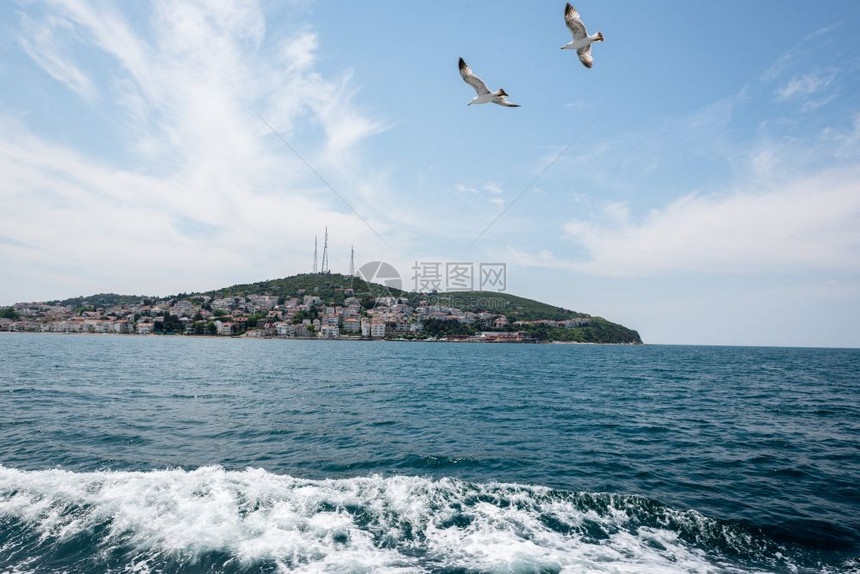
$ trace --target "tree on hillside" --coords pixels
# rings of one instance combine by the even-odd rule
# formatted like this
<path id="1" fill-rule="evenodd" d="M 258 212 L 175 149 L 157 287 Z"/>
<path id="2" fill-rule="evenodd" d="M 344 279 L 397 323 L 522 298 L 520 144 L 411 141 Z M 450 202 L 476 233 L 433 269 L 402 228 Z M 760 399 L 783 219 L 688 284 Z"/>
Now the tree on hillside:
<path id="1" fill-rule="evenodd" d="M 160 321 L 156 321 L 154 324 L 155 333 L 172 334 L 177 334 L 182 332 L 182 324 L 179 317 L 169 313 L 165 313 Z"/>
<path id="2" fill-rule="evenodd" d="M 0 318 L 15 320 L 19 319 L 20 315 L 15 311 L 13 307 L 0 307 Z"/>

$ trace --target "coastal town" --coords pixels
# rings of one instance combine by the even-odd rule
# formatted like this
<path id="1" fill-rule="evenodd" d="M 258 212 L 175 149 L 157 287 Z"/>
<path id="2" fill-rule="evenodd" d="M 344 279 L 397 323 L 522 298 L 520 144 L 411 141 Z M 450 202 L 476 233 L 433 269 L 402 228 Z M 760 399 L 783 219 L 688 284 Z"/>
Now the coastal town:
<path id="1" fill-rule="evenodd" d="M 355 250 L 351 248 L 347 275 L 329 270 L 329 235 L 326 227 L 321 258 L 315 236 L 312 272 L 228 287 L 206 292 L 184 293 L 166 297 L 102 294 L 53 301 L 23 302 L 0 308 L 0 332 L 120 335 L 157 335 L 336 340 L 406 340 L 497 343 L 564 342 L 642 344 L 638 332 L 597 317 L 506 293 L 506 265 L 498 263 L 445 263 L 445 291 L 440 291 L 442 262 L 415 262 L 414 292 L 403 290 L 399 272 L 387 262 L 372 261 L 355 270 Z"/>
<path id="2" fill-rule="evenodd" d="M 384 339 L 465 340 L 479 342 L 526 342 L 535 339 L 528 332 L 539 326 L 567 329 L 589 325 L 591 317 L 578 317 L 561 320 L 543 319 L 527 321 L 509 321 L 507 315 L 488 311 L 472 312 L 434 302 L 431 297 L 413 301 L 406 297 L 388 296 L 358 299 L 351 289 L 343 289 L 343 305 L 328 305 L 319 295 L 305 294 L 289 298 L 270 295 L 255 295 L 228 297 L 196 295 L 155 300 L 143 298 L 136 302 L 93 308 L 42 302 L 14 304 L 0 321 L 0 331 L 13 332 L 74 333 L 133 335 L 167 334 L 197 336 L 344 339 Z"/>

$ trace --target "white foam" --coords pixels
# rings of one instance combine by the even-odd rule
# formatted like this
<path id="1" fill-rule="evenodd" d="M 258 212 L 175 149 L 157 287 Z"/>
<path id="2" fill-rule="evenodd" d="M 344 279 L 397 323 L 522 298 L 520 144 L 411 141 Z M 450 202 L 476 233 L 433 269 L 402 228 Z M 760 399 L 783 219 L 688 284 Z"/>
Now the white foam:
<path id="1" fill-rule="evenodd" d="M 544 569 L 566 572 L 713 572 L 716 565 L 700 549 L 684 544 L 672 530 L 655 528 L 621 528 L 629 519 L 623 509 L 611 507 L 609 512 L 583 511 L 567 499 L 548 497 L 546 488 L 496 484 L 474 485 L 451 479 L 434 480 L 403 476 L 314 481 L 273 474 L 256 468 L 234 473 L 215 466 L 190 471 L 114 472 L 74 473 L 61 470 L 21 471 L 0 466 L 0 518 L 14 518 L 39 534 L 43 541 L 69 540 L 102 526 L 107 532 L 99 541 L 101 553 L 121 549 L 130 557 L 126 572 L 147 572 L 165 558 L 191 564 L 209 552 L 224 552 L 246 567 L 267 560 L 295 572 L 420 572 L 441 567 L 464 567 L 489 572 L 532 572 Z M 540 517 L 550 516 L 574 528 L 587 520 L 604 526 L 609 534 L 598 542 L 574 533 L 566 534 L 547 527 Z M 719 564 L 723 571 L 742 571 Z"/>

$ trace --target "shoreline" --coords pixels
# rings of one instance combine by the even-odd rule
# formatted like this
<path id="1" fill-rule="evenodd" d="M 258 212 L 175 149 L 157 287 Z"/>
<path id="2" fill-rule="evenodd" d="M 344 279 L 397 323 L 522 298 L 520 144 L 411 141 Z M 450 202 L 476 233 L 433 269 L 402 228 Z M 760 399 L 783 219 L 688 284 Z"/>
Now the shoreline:
<path id="1" fill-rule="evenodd" d="M 455 339 L 457 340 L 437 339 L 375 338 L 349 337 L 330 338 L 326 337 L 268 337 L 239 335 L 235 336 L 203 335 L 157 334 L 82 333 L 44 332 L 22 331 L 0 331 L 0 335 L 31 335 L 76 336 L 109 337 L 124 338 L 128 337 L 141 338 L 166 338 L 234 340 L 238 339 L 251 340 L 309 341 L 383 342 L 414 343 L 457 343 L 491 345 L 544 345 L 551 344 L 574 345 L 625 346 L 644 346 L 646 343 L 603 343 L 583 341 L 559 341 L 555 340 L 541 341 L 482 341 Z"/>

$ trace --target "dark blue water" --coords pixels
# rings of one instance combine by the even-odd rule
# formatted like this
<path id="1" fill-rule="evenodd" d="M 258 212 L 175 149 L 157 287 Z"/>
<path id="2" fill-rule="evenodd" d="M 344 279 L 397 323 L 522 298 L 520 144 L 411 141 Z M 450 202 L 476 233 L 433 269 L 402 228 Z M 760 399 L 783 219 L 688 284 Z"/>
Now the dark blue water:
<path id="1" fill-rule="evenodd" d="M 860 350 L 628 346 L 384 343 L 3 334 L 0 338 L 0 572 L 139 572 L 860 572 Z"/>

